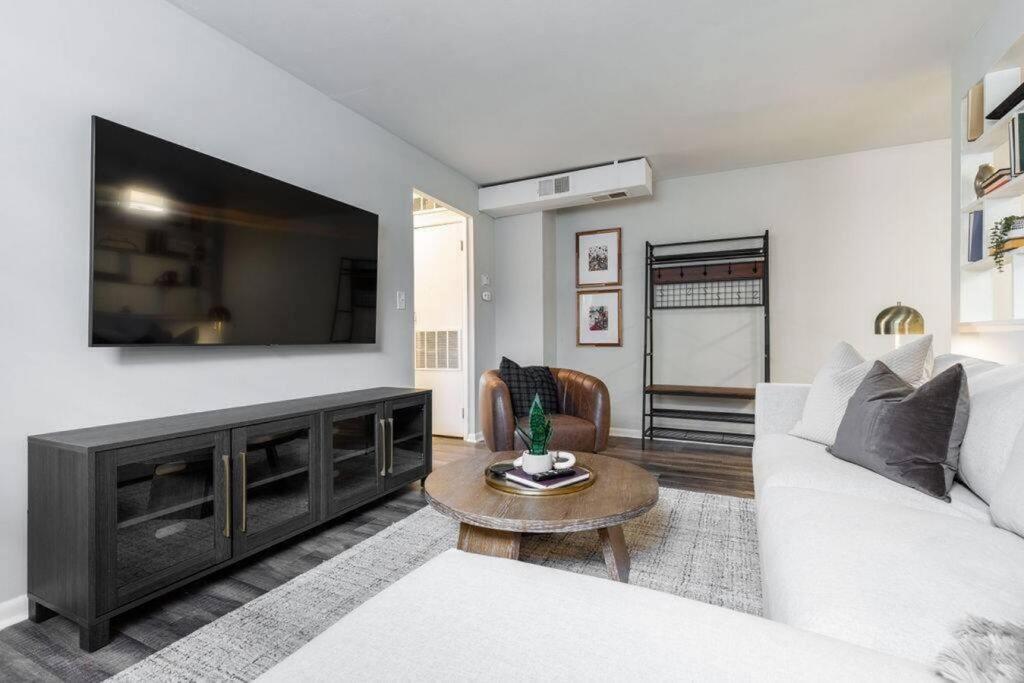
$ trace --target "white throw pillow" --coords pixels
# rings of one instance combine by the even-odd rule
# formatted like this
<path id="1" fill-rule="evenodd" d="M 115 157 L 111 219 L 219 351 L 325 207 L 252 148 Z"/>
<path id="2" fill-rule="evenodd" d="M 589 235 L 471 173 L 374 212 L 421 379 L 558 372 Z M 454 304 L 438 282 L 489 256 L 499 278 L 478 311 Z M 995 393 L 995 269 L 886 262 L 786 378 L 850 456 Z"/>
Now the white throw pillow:
<path id="1" fill-rule="evenodd" d="M 869 371 L 874 361 L 867 361 L 849 344 L 841 342 L 830 353 L 823 367 L 819 370 L 812 383 L 805 404 L 801 419 L 788 434 L 831 446 L 834 442 L 837 431 L 850 399 Z M 926 335 L 877 358 L 902 379 L 915 387 L 930 379 L 932 368 L 932 335 Z"/>
<path id="2" fill-rule="evenodd" d="M 985 501 L 992 504 L 1014 450 L 1018 435 L 1024 423 L 1024 365 L 1007 365 L 967 378 L 971 405 L 967 428 L 961 449 L 958 476 L 972 491 Z"/>
<path id="3" fill-rule="evenodd" d="M 994 523 L 999 527 L 1024 537 L 1024 428 L 1018 434 L 1011 452 L 1009 462 L 999 481 L 992 498 L 990 512 Z"/>

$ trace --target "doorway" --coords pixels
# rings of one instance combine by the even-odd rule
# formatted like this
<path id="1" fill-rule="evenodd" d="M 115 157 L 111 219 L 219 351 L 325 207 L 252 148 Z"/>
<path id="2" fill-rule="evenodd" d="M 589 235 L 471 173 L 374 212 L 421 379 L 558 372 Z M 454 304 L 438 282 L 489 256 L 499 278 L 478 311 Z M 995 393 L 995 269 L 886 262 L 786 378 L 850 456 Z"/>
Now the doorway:
<path id="1" fill-rule="evenodd" d="M 466 438 L 469 434 L 469 372 L 467 367 L 470 347 L 468 241 L 470 220 L 468 216 L 414 189 L 413 198 L 414 259 L 414 360 L 416 388 L 432 389 L 432 427 L 434 435 Z"/>

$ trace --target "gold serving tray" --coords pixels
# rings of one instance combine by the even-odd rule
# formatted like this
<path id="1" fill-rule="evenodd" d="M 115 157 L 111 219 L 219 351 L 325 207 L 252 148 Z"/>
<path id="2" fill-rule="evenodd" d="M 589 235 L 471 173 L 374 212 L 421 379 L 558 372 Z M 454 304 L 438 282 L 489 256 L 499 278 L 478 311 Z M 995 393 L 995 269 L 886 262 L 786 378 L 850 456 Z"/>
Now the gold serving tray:
<path id="1" fill-rule="evenodd" d="M 588 479 L 571 485 L 547 490 L 535 489 L 520 485 L 489 473 L 489 467 L 496 464 L 513 464 L 511 460 L 493 462 L 484 472 L 484 477 L 487 485 L 502 492 L 516 495 L 535 496 L 545 496 L 560 495 L 578 492 L 588 488 L 593 485 L 598 475 L 593 469 L 577 464 L 573 466 L 577 469 L 584 470 L 590 474 Z"/>

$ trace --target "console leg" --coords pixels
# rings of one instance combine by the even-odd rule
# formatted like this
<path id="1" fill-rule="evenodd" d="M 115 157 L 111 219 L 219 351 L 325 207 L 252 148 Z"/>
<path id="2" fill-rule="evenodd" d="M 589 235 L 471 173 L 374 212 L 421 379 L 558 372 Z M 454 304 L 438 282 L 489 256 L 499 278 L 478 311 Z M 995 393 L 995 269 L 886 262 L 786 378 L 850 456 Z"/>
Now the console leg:
<path id="1" fill-rule="evenodd" d="M 420 484 L 422 489 L 425 485 L 426 477 L 424 477 L 420 479 Z"/>
<path id="2" fill-rule="evenodd" d="M 41 623 L 54 616 L 56 616 L 56 612 L 41 604 L 29 597 L 28 612 L 28 617 L 31 622 L 36 623 Z"/>
<path id="3" fill-rule="evenodd" d="M 88 626 L 79 626 L 79 645 L 81 649 L 87 652 L 93 652 L 107 645 L 110 641 L 110 621 L 107 619 Z"/>

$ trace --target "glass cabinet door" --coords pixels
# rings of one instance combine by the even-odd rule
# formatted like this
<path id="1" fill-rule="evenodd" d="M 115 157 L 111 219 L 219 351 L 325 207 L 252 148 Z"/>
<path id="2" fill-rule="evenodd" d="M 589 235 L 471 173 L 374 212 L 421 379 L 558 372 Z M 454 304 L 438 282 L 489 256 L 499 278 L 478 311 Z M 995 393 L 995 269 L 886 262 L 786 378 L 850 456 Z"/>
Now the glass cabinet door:
<path id="1" fill-rule="evenodd" d="M 428 407 L 425 397 L 417 396 L 412 398 L 388 403 L 388 420 L 389 442 L 387 466 L 388 485 L 393 486 L 427 476 L 430 451 L 430 419 Z"/>
<path id="2" fill-rule="evenodd" d="M 226 526 L 227 438 L 226 433 L 213 433 L 133 446 L 98 454 L 101 464 L 99 474 L 110 483 L 98 488 L 109 496 L 109 504 L 98 507 L 101 566 L 114 579 L 104 582 L 111 589 L 99 598 L 106 608 L 112 608 L 194 572 L 230 557 L 230 543 Z"/>
<path id="3" fill-rule="evenodd" d="M 314 466 L 315 420 L 311 415 L 296 418 L 252 425 L 233 430 L 232 441 L 235 460 L 234 474 L 235 548 L 241 552 L 263 545 L 316 520 L 317 501 L 316 490 L 319 480 Z"/>
<path id="4" fill-rule="evenodd" d="M 325 436 L 326 468 L 329 507 L 330 513 L 337 513 L 375 496 L 378 492 L 383 462 L 380 452 L 385 427 L 382 412 L 377 404 L 336 411 L 326 416 Z"/>

